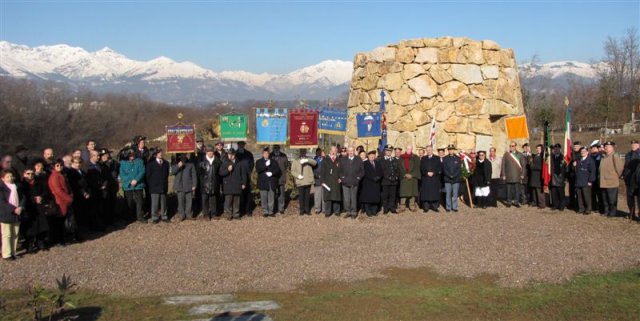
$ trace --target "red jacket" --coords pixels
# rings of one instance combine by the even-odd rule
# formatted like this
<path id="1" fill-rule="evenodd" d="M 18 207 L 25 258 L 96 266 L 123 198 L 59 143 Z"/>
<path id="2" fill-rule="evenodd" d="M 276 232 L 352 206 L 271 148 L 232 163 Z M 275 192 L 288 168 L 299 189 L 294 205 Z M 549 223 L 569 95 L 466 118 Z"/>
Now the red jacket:
<path id="1" fill-rule="evenodd" d="M 54 196 L 56 203 L 59 207 L 62 215 L 66 216 L 68 209 L 71 204 L 73 200 L 73 195 L 71 189 L 67 180 L 65 176 L 58 172 L 54 170 L 51 174 L 48 180 L 48 184 L 49 188 Z"/>

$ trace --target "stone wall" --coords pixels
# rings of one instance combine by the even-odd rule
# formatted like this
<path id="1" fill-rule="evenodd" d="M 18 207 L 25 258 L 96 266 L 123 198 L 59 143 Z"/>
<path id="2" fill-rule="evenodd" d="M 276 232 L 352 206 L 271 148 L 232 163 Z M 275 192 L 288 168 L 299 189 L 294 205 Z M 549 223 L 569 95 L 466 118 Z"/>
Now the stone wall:
<path id="1" fill-rule="evenodd" d="M 437 148 L 452 144 L 463 150 L 474 149 L 477 143 L 488 142 L 497 148 L 499 152 L 504 151 L 507 144 L 503 117 L 524 114 L 518 73 L 513 50 L 503 49 L 492 40 L 476 41 L 466 38 L 441 37 L 443 38 L 405 40 L 400 43 L 377 48 L 370 52 L 356 54 L 348 104 L 348 123 L 347 140 L 355 144 L 365 144 L 365 140 L 358 140 L 354 114 L 361 112 L 379 112 L 380 92 L 384 89 L 389 144 L 396 146 L 428 146 L 432 117 L 437 119 Z M 370 144 L 375 146 L 378 141 L 370 140 Z"/>

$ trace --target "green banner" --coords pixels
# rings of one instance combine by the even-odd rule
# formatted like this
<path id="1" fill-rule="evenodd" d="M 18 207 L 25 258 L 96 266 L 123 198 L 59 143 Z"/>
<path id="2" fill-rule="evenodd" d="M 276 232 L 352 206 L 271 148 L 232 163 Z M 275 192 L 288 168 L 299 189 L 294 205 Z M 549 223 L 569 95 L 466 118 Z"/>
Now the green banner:
<path id="1" fill-rule="evenodd" d="M 247 136 L 247 115 L 243 114 L 229 114 L 225 115 L 220 115 L 220 122 L 221 136 L 223 141 L 242 141 L 246 140 Z"/>

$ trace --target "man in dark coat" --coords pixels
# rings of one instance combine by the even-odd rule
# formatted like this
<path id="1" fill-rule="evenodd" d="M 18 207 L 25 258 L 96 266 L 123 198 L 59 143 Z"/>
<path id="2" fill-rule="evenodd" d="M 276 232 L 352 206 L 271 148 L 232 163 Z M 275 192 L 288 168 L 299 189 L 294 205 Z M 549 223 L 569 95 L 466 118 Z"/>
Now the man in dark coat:
<path id="1" fill-rule="evenodd" d="M 423 204 L 423 210 L 426 214 L 430 209 L 438 213 L 438 207 L 440 202 L 442 178 L 441 179 L 442 169 L 442 163 L 439 157 L 433 154 L 433 150 L 432 146 L 426 146 L 426 155 L 421 160 L 420 166 L 421 176 L 420 200 Z"/>
<path id="2" fill-rule="evenodd" d="M 572 163 L 575 171 L 575 182 L 577 198 L 577 212 L 587 215 L 591 212 L 592 208 L 591 199 L 591 188 L 596 178 L 596 170 L 595 163 L 591 157 L 589 157 L 589 153 L 585 147 L 581 147 L 580 152 L 580 158 Z"/>
<path id="3" fill-rule="evenodd" d="M 99 161 L 98 151 L 94 150 L 89 151 L 89 158 L 86 163 L 86 178 L 90 191 L 90 196 L 87 201 L 90 227 L 93 231 L 105 231 L 104 219 L 105 207 L 104 201 L 106 200 L 107 186 L 107 182 L 109 177 L 109 173 L 103 171 L 102 167 Z"/>
<path id="4" fill-rule="evenodd" d="M 340 205 L 342 198 L 341 187 L 340 182 L 341 170 L 337 153 L 337 148 L 332 145 L 329 156 L 324 158 L 322 162 L 320 179 L 321 181 L 321 188 L 323 188 L 324 210 L 326 217 L 330 217 L 334 213 L 339 216 L 340 210 Z"/>
<path id="5" fill-rule="evenodd" d="M 381 200 L 381 184 L 384 174 L 380 161 L 376 159 L 376 152 L 371 150 L 368 154 L 368 159 L 363 164 L 364 176 L 362 181 L 362 185 L 360 193 L 360 203 L 362 203 L 365 212 L 369 217 L 377 215 L 379 209 L 378 207 Z"/>
<path id="6" fill-rule="evenodd" d="M 88 183 L 86 179 L 86 173 L 81 169 L 82 165 L 82 160 L 79 158 L 74 158 L 71 163 L 71 167 L 67 172 L 67 176 L 69 184 L 73 193 L 73 199 L 72 206 L 76 221 L 80 225 L 87 226 L 89 223 L 88 206 L 88 202 L 90 195 L 90 191 Z"/>
<path id="7" fill-rule="evenodd" d="M 199 183 L 202 203 L 202 209 L 203 217 L 210 219 L 213 217 L 218 217 L 217 206 L 217 201 L 219 196 L 220 184 L 219 170 L 222 163 L 220 159 L 216 154 L 213 146 L 207 146 L 205 155 L 202 161 L 199 163 L 198 168 Z"/>
<path id="8" fill-rule="evenodd" d="M 364 175 L 364 170 L 362 160 L 355 155 L 354 149 L 351 145 L 347 150 L 347 157 L 340 158 L 340 164 L 341 170 L 340 181 L 342 185 L 343 198 L 344 202 L 344 209 L 346 213 L 345 217 L 351 217 L 355 219 L 357 216 L 357 198 L 360 181 Z"/>
<path id="9" fill-rule="evenodd" d="M 171 166 L 170 173 L 175 176 L 173 187 L 178 199 L 178 206 L 177 213 L 180 217 L 180 220 L 185 220 L 187 217 L 191 219 L 193 218 L 192 202 L 198 182 L 197 171 L 193 163 L 188 159 L 186 155 L 182 154 L 177 156 L 177 163 Z"/>
<path id="10" fill-rule="evenodd" d="M 240 199 L 242 192 L 246 189 L 249 182 L 249 176 L 248 171 L 244 164 L 237 161 L 235 150 L 231 149 L 228 152 L 228 159 L 222 163 L 219 173 L 222 178 L 223 186 L 223 193 L 225 197 L 225 201 L 224 208 L 225 214 L 229 220 L 236 219 L 240 219 Z"/>
<path id="11" fill-rule="evenodd" d="M 561 144 L 555 144 L 551 158 L 551 180 L 550 184 L 551 204 L 553 209 L 563 211 L 565 207 L 565 188 L 566 166 L 563 154 L 561 152 Z"/>
<path id="12" fill-rule="evenodd" d="M 254 156 L 251 152 L 245 149 L 246 145 L 245 141 L 241 141 L 237 143 L 238 149 L 236 152 L 236 159 L 238 163 L 242 163 L 242 165 L 245 169 L 248 176 L 250 177 L 255 165 L 255 161 Z M 245 189 L 242 190 L 240 201 L 240 215 L 251 215 L 254 205 L 254 201 L 252 196 L 250 184 L 247 184 Z"/>
<path id="13" fill-rule="evenodd" d="M 462 163 L 459 156 L 455 155 L 455 146 L 450 144 L 447 148 L 449 154 L 444 159 L 442 163 L 446 197 L 445 201 L 446 211 L 447 212 L 453 211 L 457 213 L 458 209 L 459 190 L 461 175 L 461 169 Z"/>
<path id="14" fill-rule="evenodd" d="M 226 151 L 225 151 L 223 142 L 219 141 L 215 144 L 215 152 L 216 156 L 221 162 L 221 164 L 228 160 L 228 156 Z M 224 196 L 222 190 L 222 184 L 219 184 L 218 200 L 217 205 L 216 213 L 219 213 L 223 212 L 224 203 Z"/>
<path id="15" fill-rule="evenodd" d="M 531 193 L 532 200 L 533 200 L 532 204 L 535 205 L 539 208 L 545 208 L 544 186 L 543 175 L 542 175 L 544 160 L 543 145 L 540 144 L 536 146 L 536 151 L 535 155 L 531 158 L 529 168 L 530 168 L 528 185 L 530 189 Z"/>
<path id="16" fill-rule="evenodd" d="M 581 144 L 578 140 L 573 143 L 573 148 L 571 154 L 571 161 L 567 167 L 567 180 L 569 184 L 569 203 L 568 207 L 572 209 L 577 210 L 578 209 L 577 202 L 576 178 L 576 174 L 574 166 L 572 166 L 573 162 L 578 160 L 580 157 L 580 152 Z"/>
<path id="17" fill-rule="evenodd" d="M 286 154 L 282 153 L 279 145 L 273 145 L 273 153 L 271 153 L 270 158 L 279 166 L 281 174 L 278 179 L 278 187 L 276 191 L 277 205 L 277 209 L 280 214 L 284 214 L 286 201 L 285 196 L 286 196 L 285 189 L 287 179 L 289 175 L 289 168 L 290 166 L 288 158 Z"/>
<path id="18" fill-rule="evenodd" d="M 116 216 L 117 194 L 119 190 L 119 184 L 118 179 L 120 168 L 119 163 L 111 157 L 111 151 L 105 148 L 99 149 L 100 164 L 107 180 L 107 192 L 104 199 L 105 209 L 105 213 L 104 220 L 105 224 L 113 225 Z"/>
<path id="19" fill-rule="evenodd" d="M 600 162 L 602 158 L 602 155 L 600 151 L 600 143 L 598 139 L 592 143 L 590 156 L 594 161 L 596 168 L 596 179 L 592 186 L 592 209 L 600 213 L 604 213 L 604 208 L 603 204 L 601 191 L 599 183 L 599 176 L 600 178 L 599 170 Z"/>
<path id="20" fill-rule="evenodd" d="M 25 169 L 27 169 L 31 165 L 27 154 L 28 150 L 24 145 L 18 145 L 15 150 L 15 153 L 12 159 L 12 166 L 15 172 L 16 180 L 19 181 Z"/>
<path id="21" fill-rule="evenodd" d="M 384 210 L 383 214 L 387 214 L 390 212 L 394 214 L 398 214 L 396 208 L 397 190 L 399 185 L 401 172 L 399 160 L 392 156 L 393 146 L 387 144 L 384 149 L 384 156 L 380 160 L 384 174 L 382 181 L 382 206 Z"/>
<path id="22" fill-rule="evenodd" d="M 640 141 L 634 139 L 631 142 L 631 146 L 630 151 L 625 154 L 624 162 L 623 179 L 625 183 L 626 189 L 626 195 L 627 205 L 629 209 L 630 217 L 634 218 L 636 209 L 640 210 L 640 203 L 636 205 L 635 199 L 637 198 L 639 192 L 637 188 L 633 188 L 632 185 L 633 177 L 636 170 L 640 165 Z"/>
<path id="23" fill-rule="evenodd" d="M 153 158 L 147 165 L 145 173 L 151 199 L 151 211 L 152 223 L 158 223 L 161 217 L 163 222 L 168 222 L 167 208 L 166 203 L 166 198 L 168 191 L 168 181 L 170 169 L 169 162 L 163 159 L 163 153 L 162 149 L 157 149 Z"/>
<path id="24" fill-rule="evenodd" d="M 530 167 L 531 161 L 533 156 L 531 152 L 530 144 L 526 143 L 522 145 L 523 150 L 522 155 L 524 163 L 524 167 L 523 172 L 524 175 L 520 189 L 521 200 L 521 204 L 527 204 L 531 206 L 531 190 L 529 186 L 529 182 L 531 169 Z"/>
<path id="25" fill-rule="evenodd" d="M 275 198 L 279 183 L 278 182 L 281 175 L 281 170 L 278 164 L 270 158 L 269 148 L 265 148 L 262 153 L 263 157 L 256 161 L 255 166 L 257 174 L 257 187 L 260 191 L 261 203 L 264 217 L 275 216 Z"/>

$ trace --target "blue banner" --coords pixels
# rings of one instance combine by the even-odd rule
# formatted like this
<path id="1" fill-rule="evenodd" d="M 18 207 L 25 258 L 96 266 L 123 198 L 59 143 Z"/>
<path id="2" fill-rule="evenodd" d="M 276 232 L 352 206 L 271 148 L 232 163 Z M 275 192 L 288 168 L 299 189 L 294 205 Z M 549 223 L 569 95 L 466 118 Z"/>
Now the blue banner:
<path id="1" fill-rule="evenodd" d="M 374 137 L 379 138 L 381 135 L 381 114 L 379 111 L 374 113 L 356 113 L 357 130 L 358 138 L 365 138 Z"/>
<path id="2" fill-rule="evenodd" d="M 320 109 L 319 120 L 319 133 L 323 134 L 344 135 L 346 134 L 347 114 L 347 109 L 331 109 L 327 107 Z"/>
<path id="3" fill-rule="evenodd" d="M 263 145 L 286 144 L 287 140 L 287 109 L 281 108 L 276 108 L 272 110 L 265 108 L 256 108 L 256 144 Z"/>

